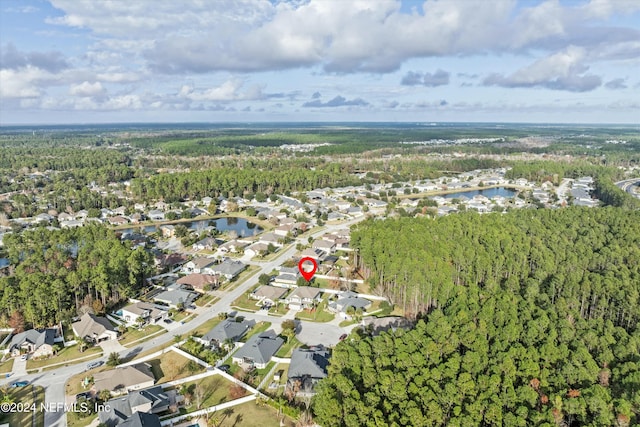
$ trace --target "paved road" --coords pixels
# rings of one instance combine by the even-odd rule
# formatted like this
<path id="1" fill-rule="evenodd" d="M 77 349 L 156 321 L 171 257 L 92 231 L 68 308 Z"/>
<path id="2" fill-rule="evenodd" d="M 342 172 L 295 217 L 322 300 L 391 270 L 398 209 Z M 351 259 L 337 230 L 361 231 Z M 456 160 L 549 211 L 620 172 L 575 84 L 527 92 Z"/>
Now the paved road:
<path id="1" fill-rule="evenodd" d="M 640 179 L 636 178 L 634 179 L 630 179 L 622 181 L 615 183 L 615 184 L 623 190 L 630 194 L 635 196 L 636 197 L 640 198 L 640 194 L 636 194 L 634 191 L 634 187 L 637 185 L 640 185 Z"/>
<path id="2" fill-rule="evenodd" d="M 263 273 L 267 274 L 293 256 L 296 252 L 295 243 L 290 248 L 283 251 L 274 260 L 259 263 L 260 269 L 243 283 L 225 294 L 214 304 L 208 307 L 199 307 L 196 311 L 198 316 L 186 324 L 178 326 L 170 333 L 163 334 L 153 339 L 119 352 L 121 358 L 126 358 L 162 345 L 172 343 L 175 335 L 188 335 L 190 331 L 196 328 L 219 313 L 231 311 L 231 303 L 252 287 L 258 283 L 258 277 Z M 4 378 L 0 379 L 0 385 L 17 380 L 27 380 L 34 384 L 43 386 L 45 390 L 45 404 L 65 403 L 65 383 L 67 379 L 84 371 L 89 359 L 79 363 L 36 374 L 22 375 L 15 375 L 8 379 Z M 337 344 L 339 336 L 353 328 L 339 328 L 336 321 L 328 323 L 301 322 L 299 328 L 299 339 L 308 344 L 315 344 L 322 343 L 328 345 Z M 66 416 L 64 411 L 45 413 L 45 427 L 66 427 Z M 364 219 L 364 217 L 338 224 L 327 225 L 323 229 L 312 234 L 315 239 L 325 233 L 348 227 Z M 246 317 L 269 321 L 278 328 L 283 319 L 257 313 L 247 315 Z M 96 360 L 107 361 L 106 355 Z M 299 241 L 306 243 L 306 237 Z"/>

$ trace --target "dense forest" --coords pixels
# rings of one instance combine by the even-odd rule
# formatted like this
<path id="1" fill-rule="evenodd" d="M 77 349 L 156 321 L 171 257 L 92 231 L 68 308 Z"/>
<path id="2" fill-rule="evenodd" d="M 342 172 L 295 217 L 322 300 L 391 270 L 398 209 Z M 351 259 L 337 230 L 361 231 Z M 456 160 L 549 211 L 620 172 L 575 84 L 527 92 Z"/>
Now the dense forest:
<path id="1" fill-rule="evenodd" d="M 630 425 L 640 420 L 640 241 L 639 212 L 611 208 L 597 209 L 570 208 L 559 210 L 523 210 L 504 215 L 463 214 L 435 219 L 407 219 L 364 222 L 352 235 L 352 245 L 359 249 L 358 263 L 376 291 L 421 319 L 413 331 L 369 337 L 338 345 L 332 359 L 329 378 L 322 385 L 313 407 L 320 425 L 567 425 Z"/>
<path id="2" fill-rule="evenodd" d="M 91 225 L 80 228 L 53 230 L 40 228 L 16 234 L 9 234 L 4 237 L 4 245 L 12 265 L 16 266 L 13 276 L 0 278 L 0 315 L 6 319 L 15 311 L 22 313 L 26 322 L 37 327 L 47 326 L 75 317 L 82 306 L 86 306 L 98 312 L 105 310 L 110 304 L 132 296 L 143 286 L 144 278 L 148 276 L 153 265 L 151 254 L 142 248 L 132 250 L 127 243 L 122 243 L 113 232 L 102 226 Z"/>

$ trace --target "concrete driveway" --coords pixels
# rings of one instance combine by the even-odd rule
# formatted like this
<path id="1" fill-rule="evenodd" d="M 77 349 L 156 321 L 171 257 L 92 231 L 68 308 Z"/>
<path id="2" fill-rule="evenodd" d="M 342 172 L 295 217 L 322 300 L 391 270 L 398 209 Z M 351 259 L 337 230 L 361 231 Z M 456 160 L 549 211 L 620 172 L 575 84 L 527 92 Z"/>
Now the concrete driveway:
<path id="1" fill-rule="evenodd" d="M 23 375 L 27 373 L 27 369 L 26 368 L 27 362 L 26 360 L 22 360 L 21 357 L 15 357 L 12 372 L 15 375 Z"/>
<path id="2" fill-rule="evenodd" d="M 126 348 L 120 344 L 117 340 L 107 340 L 99 343 L 99 345 L 102 349 L 105 355 L 109 355 L 113 352 L 119 353 L 122 351 L 126 350 Z"/>

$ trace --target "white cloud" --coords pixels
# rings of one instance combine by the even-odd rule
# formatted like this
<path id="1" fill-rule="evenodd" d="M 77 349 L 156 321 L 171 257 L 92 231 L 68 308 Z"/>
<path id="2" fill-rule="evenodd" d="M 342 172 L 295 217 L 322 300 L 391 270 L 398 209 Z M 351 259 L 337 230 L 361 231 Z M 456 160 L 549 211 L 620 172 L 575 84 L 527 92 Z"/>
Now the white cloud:
<path id="1" fill-rule="evenodd" d="M 49 73 L 31 66 L 27 66 L 19 70 L 9 69 L 0 69 L 0 98 L 35 98 L 41 96 L 43 92 L 35 83 L 36 81 L 50 77 Z"/>
<path id="2" fill-rule="evenodd" d="M 602 81 L 600 77 L 592 74 L 585 74 L 589 67 L 583 64 L 586 53 L 584 48 L 571 46 L 563 51 L 538 60 L 526 67 L 520 69 L 511 75 L 493 74 L 484 79 L 483 84 L 488 86 L 517 87 L 544 87 L 549 89 L 582 92 L 593 90 L 601 85 Z"/>
<path id="3" fill-rule="evenodd" d="M 71 85 L 69 91 L 70 95 L 74 96 L 85 97 L 91 97 L 98 96 L 103 94 L 105 90 L 100 82 L 89 83 L 88 81 L 82 82 L 84 83 Z"/>
<path id="4" fill-rule="evenodd" d="M 258 86 L 253 86 L 244 92 L 239 91 L 245 83 L 239 79 L 230 79 L 219 86 L 209 88 L 205 90 L 195 90 L 193 86 L 183 85 L 178 93 L 178 97 L 194 101 L 226 102 L 230 101 L 247 100 L 255 100 L 263 98 L 262 89 Z"/>

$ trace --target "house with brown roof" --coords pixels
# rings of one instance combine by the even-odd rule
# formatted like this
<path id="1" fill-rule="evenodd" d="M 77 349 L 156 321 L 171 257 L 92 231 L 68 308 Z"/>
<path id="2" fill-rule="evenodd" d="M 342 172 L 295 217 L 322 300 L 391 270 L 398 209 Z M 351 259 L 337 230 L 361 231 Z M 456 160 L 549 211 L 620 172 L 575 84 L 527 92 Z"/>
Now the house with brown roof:
<path id="1" fill-rule="evenodd" d="M 220 282 L 220 277 L 216 275 L 201 274 L 197 273 L 193 273 L 180 278 L 176 282 L 177 284 L 189 286 L 193 289 L 199 292 L 204 293 L 208 289 L 214 289 L 218 287 Z"/>
<path id="2" fill-rule="evenodd" d="M 80 319 L 79 321 L 72 324 L 72 328 L 75 335 L 83 339 L 92 341 L 96 343 L 107 340 L 117 339 L 118 333 L 106 317 L 100 317 L 90 313 L 85 313 Z"/>
<path id="3" fill-rule="evenodd" d="M 262 285 L 253 292 L 249 294 L 249 298 L 264 302 L 273 304 L 282 299 L 282 297 L 289 291 L 285 288 L 281 288 L 267 285 Z"/>
<path id="4" fill-rule="evenodd" d="M 315 306 L 321 299 L 321 289 L 307 286 L 300 286 L 295 289 L 291 293 L 287 298 L 287 302 L 290 309 L 301 311 L 301 310 Z"/>
<path id="5" fill-rule="evenodd" d="M 155 378 L 151 370 L 151 365 L 144 363 L 138 363 L 138 364 L 120 367 L 110 370 L 99 372 L 93 375 L 94 381 L 93 388 L 97 394 L 102 390 L 108 390 L 113 394 L 121 394 L 154 386 Z"/>

